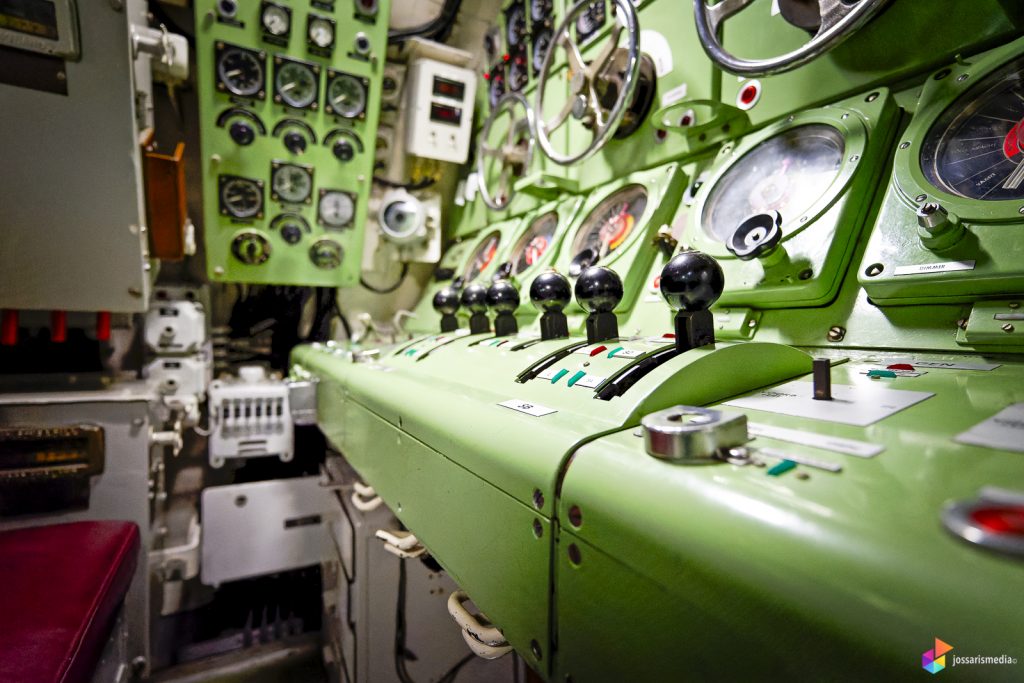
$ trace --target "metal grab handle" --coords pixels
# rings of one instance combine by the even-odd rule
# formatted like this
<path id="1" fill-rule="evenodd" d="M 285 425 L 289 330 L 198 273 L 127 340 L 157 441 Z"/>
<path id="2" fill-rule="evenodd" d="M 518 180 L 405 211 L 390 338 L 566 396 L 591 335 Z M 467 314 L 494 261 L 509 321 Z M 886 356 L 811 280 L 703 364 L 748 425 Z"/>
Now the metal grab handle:
<path id="1" fill-rule="evenodd" d="M 477 640 L 467 631 L 463 629 L 462 635 L 465 642 L 472 652 L 483 659 L 492 660 L 497 659 L 509 653 L 513 649 L 511 645 L 507 645 L 496 647 L 486 645 Z"/>
<path id="2" fill-rule="evenodd" d="M 354 490 L 351 496 L 351 504 L 358 510 L 362 512 L 370 512 L 380 507 L 383 503 L 383 499 L 375 493 L 373 488 L 359 482 L 354 482 Z"/>
<path id="3" fill-rule="evenodd" d="M 470 614 L 463 604 L 471 598 L 463 591 L 456 591 L 450 595 L 447 604 L 449 613 L 464 632 L 484 646 L 489 646 L 493 648 L 502 648 L 509 645 L 501 631 L 495 626 L 483 626 L 475 615 Z"/>
<path id="4" fill-rule="evenodd" d="M 397 556 L 402 559 L 409 559 L 419 557 L 426 553 L 426 549 L 412 532 L 398 530 L 392 531 L 380 529 L 375 532 L 375 537 L 383 541 L 385 550 Z"/>

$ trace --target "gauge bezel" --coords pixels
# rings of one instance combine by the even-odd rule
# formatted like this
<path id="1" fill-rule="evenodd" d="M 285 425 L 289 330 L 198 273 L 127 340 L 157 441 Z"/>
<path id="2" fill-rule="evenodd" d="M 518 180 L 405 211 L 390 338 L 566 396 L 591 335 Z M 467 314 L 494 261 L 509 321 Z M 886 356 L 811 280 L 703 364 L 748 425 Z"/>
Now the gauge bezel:
<path id="1" fill-rule="evenodd" d="M 215 42 L 213 65 L 215 86 L 218 92 L 233 97 L 252 100 L 265 100 L 266 96 L 267 66 L 267 53 L 263 50 L 256 50 L 220 41 Z M 260 63 L 261 71 L 260 88 L 255 94 L 241 94 L 233 90 L 221 79 L 220 68 L 221 61 L 226 54 L 234 51 L 247 53 L 255 57 Z"/>
<path id="2" fill-rule="evenodd" d="M 317 110 L 319 105 L 321 73 L 321 65 L 275 54 L 274 61 L 273 88 L 274 92 L 273 99 L 274 103 L 298 110 Z M 279 89 L 278 78 L 280 71 L 287 66 L 297 66 L 309 70 L 314 77 L 315 85 L 312 100 L 304 105 L 299 105 L 289 102 Z"/>
<path id="3" fill-rule="evenodd" d="M 618 194 L 622 194 L 636 187 L 643 189 L 646 195 L 644 208 L 630 233 L 622 244 L 596 265 L 611 267 L 625 254 L 630 252 L 633 245 L 646 231 L 647 224 L 653 214 L 658 209 L 657 195 L 660 189 L 652 188 L 639 181 L 635 180 L 630 182 L 617 183 L 614 188 L 598 197 L 596 193 L 590 197 L 586 211 L 579 211 L 571 230 L 567 231 L 562 240 L 560 261 L 565 261 L 562 271 L 571 281 L 576 278 L 570 274 L 569 266 L 577 254 L 573 252 L 573 245 L 591 218 L 599 208 Z"/>
<path id="4" fill-rule="evenodd" d="M 311 51 L 327 53 L 333 52 L 334 48 L 338 41 L 337 24 L 336 20 L 328 16 L 311 12 L 307 16 L 306 29 L 305 34 L 307 46 Z M 311 35 L 311 29 L 314 21 L 323 21 L 331 25 L 332 29 L 332 39 L 328 46 L 321 46 L 314 42 Z"/>
<path id="5" fill-rule="evenodd" d="M 490 230 L 486 228 L 478 234 L 471 247 L 467 252 L 456 275 L 464 281 L 464 285 L 468 285 L 483 278 L 485 274 L 492 272 L 495 267 L 501 263 L 502 248 L 506 241 L 506 236 L 508 224 L 491 226 Z M 498 236 L 498 243 L 495 248 L 495 253 L 488 265 L 484 268 L 471 280 L 467 275 L 476 252 L 494 235 Z M 515 219 L 514 223 L 518 225 L 522 219 Z"/>
<path id="6" fill-rule="evenodd" d="M 892 184 L 900 201 L 914 212 L 922 202 L 936 202 L 963 220 L 982 222 L 1021 222 L 1024 199 L 995 200 L 991 201 L 967 198 L 947 192 L 929 182 L 921 166 L 921 152 L 928 134 L 936 122 L 958 99 L 1008 63 L 1020 58 L 1024 41 L 1017 41 L 972 60 L 969 65 L 954 64 L 930 74 L 923 87 L 918 102 L 918 107 L 909 125 L 900 138 L 894 156 L 894 171 Z"/>
<path id="7" fill-rule="evenodd" d="M 299 164 L 287 161 L 279 161 L 275 160 L 271 162 L 270 184 L 271 194 L 271 200 L 286 204 L 295 205 L 303 204 L 308 205 L 312 204 L 312 199 L 315 179 L 314 174 L 314 166 L 305 164 Z M 287 167 L 288 168 L 297 168 L 305 172 L 309 180 L 309 191 L 302 200 L 294 201 L 283 198 L 279 194 L 274 188 L 274 180 L 278 172 Z"/>
<path id="8" fill-rule="evenodd" d="M 322 226 L 325 230 L 339 231 L 352 228 L 356 222 L 358 209 L 358 201 L 355 193 L 335 188 L 321 188 L 318 193 L 317 211 L 316 215 L 318 224 Z M 348 196 L 352 204 L 352 216 L 348 222 L 338 224 L 329 222 L 324 220 L 321 207 L 325 197 L 334 194 L 342 194 Z"/>
<path id="9" fill-rule="evenodd" d="M 341 267 L 344 260 L 345 250 L 343 245 L 336 240 L 328 237 L 320 237 L 313 242 L 307 253 L 311 263 L 320 270 L 335 270 Z M 338 252 L 338 260 L 337 264 L 327 267 L 317 264 L 313 258 L 314 251 L 317 247 L 326 244 L 337 248 Z"/>
<path id="10" fill-rule="evenodd" d="M 582 202 L 582 198 L 573 198 L 567 202 L 546 205 L 528 216 L 510 244 L 504 259 L 511 264 L 513 271 L 509 277 L 523 284 L 531 280 L 530 276 L 547 266 L 557 257 L 567 231 L 565 227 L 575 218 L 574 213 Z M 535 224 L 549 216 L 553 216 L 555 220 L 555 227 L 550 243 L 539 260 L 518 273 L 514 272 L 518 249 L 527 246 L 522 243 Z"/>
<path id="11" fill-rule="evenodd" d="M 260 231 L 249 229 L 245 229 L 234 232 L 229 243 L 229 251 L 236 266 L 255 267 L 260 266 L 266 263 L 271 256 L 273 250 L 273 246 L 270 240 Z M 243 237 L 256 237 L 263 243 L 265 250 L 261 259 L 253 263 L 249 263 L 241 259 L 235 252 L 236 243 Z"/>
<path id="12" fill-rule="evenodd" d="M 259 18 L 260 16 L 260 27 L 263 34 L 267 37 L 276 40 L 287 40 L 291 33 L 293 22 L 293 15 L 290 7 L 266 0 L 263 0 L 260 7 Z M 288 16 L 288 25 L 286 31 L 281 34 L 276 34 L 268 30 L 264 21 L 265 13 L 268 8 L 272 8 L 281 10 Z"/>
<path id="13" fill-rule="evenodd" d="M 810 227 L 836 204 L 850 185 L 857 170 L 862 164 L 868 140 L 868 128 L 860 117 L 838 108 L 808 110 L 794 114 L 753 134 L 747 135 L 736 143 L 727 143 L 720 151 L 714 167 L 696 194 L 689 220 L 688 233 L 696 248 L 717 258 L 736 260 L 736 256 L 727 250 L 726 246 L 706 232 L 702 222 L 707 203 L 720 180 L 758 146 L 777 136 L 793 129 L 816 124 L 826 125 L 835 128 L 844 141 L 843 157 L 838 173 L 817 200 L 800 216 L 793 218 L 784 217 L 782 244 Z M 872 100 L 885 96 L 879 91 Z"/>
<path id="14" fill-rule="evenodd" d="M 258 179 L 235 175 L 227 174 L 222 174 L 218 176 L 218 201 L 220 214 L 233 220 L 246 221 L 258 220 L 263 218 L 265 205 L 264 188 L 264 182 Z M 224 201 L 223 196 L 225 185 L 236 180 L 251 183 L 258 189 L 260 199 L 259 206 L 256 212 L 246 215 L 239 215 L 230 210 Z"/>
<path id="15" fill-rule="evenodd" d="M 353 73 L 328 69 L 324 89 L 324 108 L 327 113 L 332 114 L 337 117 L 350 120 L 355 119 L 364 119 L 366 115 L 366 109 L 368 105 L 370 97 L 370 82 L 366 77 Z M 332 84 L 339 78 L 350 78 L 360 83 L 363 89 L 363 101 L 361 106 L 357 112 L 353 113 L 343 113 L 336 110 L 330 102 L 330 92 Z"/>
<path id="16" fill-rule="evenodd" d="M 286 222 L 293 222 L 299 226 L 300 230 L 303 234 L 311 234 L 312 231 L 308 221 L 300 214 L 293 212 L 284 212 L 275 216 L 270 222 L 269 227 L 271 234 L 275 234 L 284 242 L 290 246 L 297 244 L 302 240 L 291 242 L 284 238 L 281 229 Z"/>
<path id="17" fill-rule="evenodd" d="M 378 215 L 378 224 L 382 232 L 387 239 L 400 243 L 407 243 L 411 241 L 416 241 L 425 237 L 426 213 L 426 208 L 423 202 L 403 189 L 393 189 L 386 193 L 381 200 Z M 393 205 L 402 202 L 413 203 L 415 208 L 413 212 L 415 218 L 411 228 L 404 231 L 393 228 L 385 219 L 388 209 Z"/>

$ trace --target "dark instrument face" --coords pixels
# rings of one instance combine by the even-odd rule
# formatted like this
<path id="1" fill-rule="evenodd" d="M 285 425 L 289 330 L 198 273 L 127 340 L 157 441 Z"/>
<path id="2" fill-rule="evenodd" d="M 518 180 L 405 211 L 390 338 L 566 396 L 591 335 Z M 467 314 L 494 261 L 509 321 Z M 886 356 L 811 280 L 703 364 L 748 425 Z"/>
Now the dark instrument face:
<path id="1" fill-rule="evenodd" d="M 937 120 L 929 132 L 922 147 L 920 161 L 923 172 L 930 182 L 943 191 L 970 199 L 987 200 L 1012 200 L 1024 198 L 1024 124 L 1024 59 L 1018 59 L 992 74 L 952 104 Z"/>

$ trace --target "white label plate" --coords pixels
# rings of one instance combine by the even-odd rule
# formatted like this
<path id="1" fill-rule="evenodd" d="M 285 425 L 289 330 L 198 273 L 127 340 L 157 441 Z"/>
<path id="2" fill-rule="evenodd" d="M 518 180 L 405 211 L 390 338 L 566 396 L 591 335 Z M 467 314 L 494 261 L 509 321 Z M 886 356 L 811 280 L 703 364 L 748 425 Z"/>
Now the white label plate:
<path id="1" fill-rule="evenodd" d="M 975 260 L 969 260 L 967 261 L 955 261 L 901 266 L 897 266 L 894 272 L 895 276 L 912 275 L 922 274 L 973 270 L 975 267 Z"/>
<path id="2" fill-rule="evenodd" d="M 587 374 L 573 385 L 574 387 L 595 388 L 600 384 L 605 381 L 606 378 Z"/>
<path id="3" fill-rule="evenodd" d="M 747 424 L 749 433 L 754 436 L 774 439 L 791 443 L 809 446 L 857 457 L 868 458 L 874 457 L 884 450 L 884 446 L 867 442 L 794 429 L 778 427 L 764 424 L 751 422 Z"/>
<path id="4" fill-rule="evenodd" d="M 632 349 L 624 348 L 615 352 L 613 358 L 635 358 L 641 356 L 644 352 L 638 349 Z"/>
<path id="5" fill-rule="evenodd" d="M 541 379 L 550 381 L 559 370 L 554 367 L 550 367 L 537 375 L 537 379 Z"/>
<path id="6" fill-rule="evenodd" d="M 750 396 L 728 401 L 726 405 L 857 426 L 868 426 L 932 396 L 932 392 L 897 390 L 871 384 L 859 385 L 832 385 L 833 399 L 829 401 L 813 399 L 813 383 L 804 381 L 793 381 L 772 389 L 762 391 Z"/>
<path id="7" fill-rule="evenodd" d="M 1024 403 L 1016 403 L 1005 408 L 992 417 L 976 425 L 970 429 L 956 436 L 954 440 L 960 443 L 1010 451 L 1024 453 Z"/>
<path id="8" fill-rule="evenodd" d="M 660 103 L 663 108 L 686 99 L 688 88 L 685 82 L 664 92 L 661 97 Z"/>
<path id="9" fill-rule="evenodd" d="M 511 399 L 497 405 L 508 408 L 535 417 L 540 417 L 555 413 L 558 411 L 537 404 L 519 400 Z"/>

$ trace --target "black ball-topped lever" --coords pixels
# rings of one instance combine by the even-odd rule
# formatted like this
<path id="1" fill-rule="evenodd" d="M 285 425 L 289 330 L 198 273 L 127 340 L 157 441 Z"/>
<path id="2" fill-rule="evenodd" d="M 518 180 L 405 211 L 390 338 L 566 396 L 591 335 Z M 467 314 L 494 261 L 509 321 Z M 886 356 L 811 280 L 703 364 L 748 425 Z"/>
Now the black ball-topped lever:
<path id="1" fill-rule="evenodd" d="M 677 350 L 681 353 L 697 347 L 713 344 L 715 340 L 713 317 L 709 309 L 724 291 L 724 275 L 719 263 L 712 257 L 699 251 L 684 251 L 672 258 L 663 268 L 660 280 L 660 288 L 662 295 L 673 310 L 677 311 L 675 318 L 675 338 Z"/>
<path id="2" fill-rule="evenodd" d="M 440 331 L 442 333 L 455 332 L 458 328 L 458 322 L 455 314 L 460 307 L 460 295 L 458 291 L 452 287 L 445 287 L 438 291 L 434 296 L 432 300 L 432 305 L 435 311 L 441 314 Z"/>
<path id="3" fill-rule="evenodd" d="M 461 303 L 470 313 L 470 333 L 475 335 L 490 332 L 490 323 L 486 315 L 487 307 L 487 289 L 480 284 L 475 283 L 468 285 L 461 293 Z"/>
<path id="4" fill-rule="evenodd" d="M 619 337 L 617 319 L 613 311 L 623 298 L 623 284 L 619 275 L 609 268 L 602 266 L 591 266 L 582 272 L 576 282 L 574 291 L 577 302 L 588 314 L 586 326 L 588 345 Z"/>
<path id="5" fill-rule="evenodd" d="M 542 340 L 565 338 L 569 336 L 567 318 L 563 311 L 572 298 L 572 289 L 567 278 L 554 270 L 550 270 L 537 276 L 532 282 L 529 293 L 531 302 L 536 309 L 541 312 L 540 325 Z"/>
<path id="6" fill-rule="evenodd" d="M 518 325 L 514 314 L 520 304 L 520 295 L 516 286 L 509 280 L 501 279 L 493 282 L 487 290 L 486 295 L 486 303 L 495 313 L 494 328 L 496 337 L 515 335 L 518 331 Z"/>

